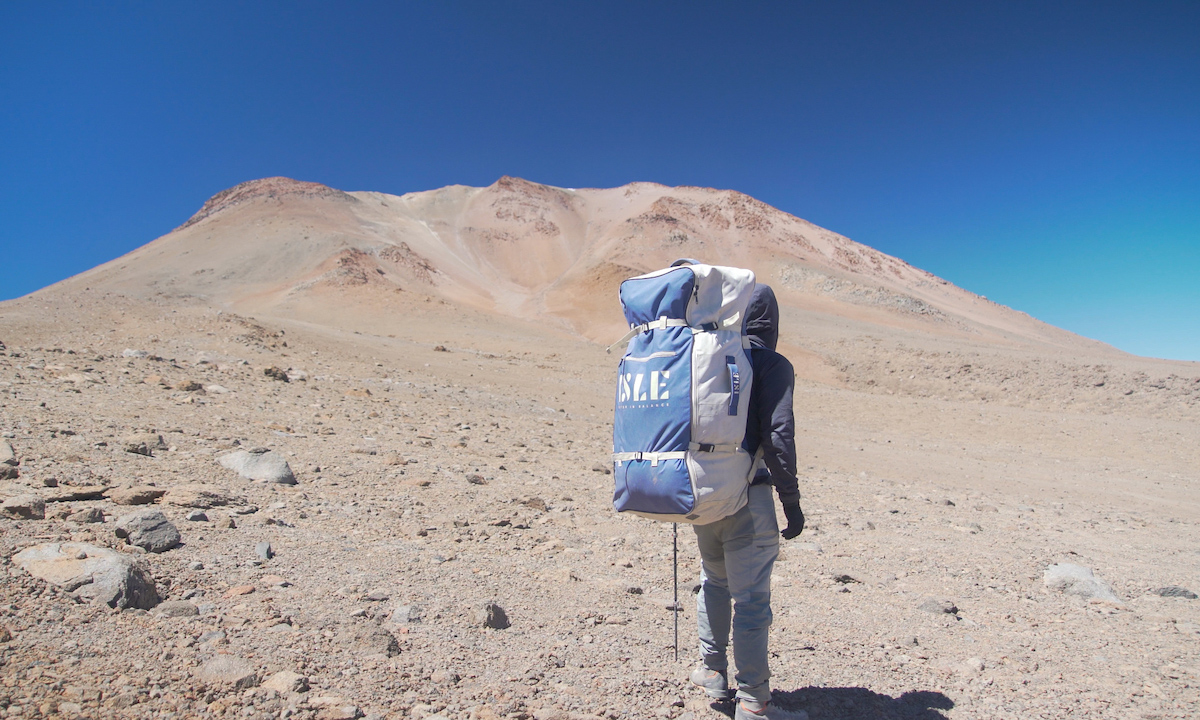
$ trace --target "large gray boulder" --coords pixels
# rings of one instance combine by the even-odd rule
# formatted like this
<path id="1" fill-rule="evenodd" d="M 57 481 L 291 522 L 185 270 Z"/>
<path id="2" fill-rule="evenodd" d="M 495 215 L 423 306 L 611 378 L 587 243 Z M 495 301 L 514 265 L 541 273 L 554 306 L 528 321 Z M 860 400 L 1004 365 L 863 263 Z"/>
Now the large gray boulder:
<path id="1" fill-rule="evenodd" d="M 1091 569 L 1079 565 L 1068 563 L 1058 563 L 1048 567 L 1044 573 L 1044 583 L 1046 587 L 1089 600 L 1096 600 L 1117 603 L 1122 603 L 1107 582 L 1095 576 Z"/>
<path id="2" fill-rule="evenodd" d="M 125 539 L 127 543 L 141 547 L 149 552 L 160 553 L 176 547 L 181 543 L 181 537 L 177 528 L 159 510 L 143 510 L 120 517 L 117 521 L 114 530 L 117 537 Z"/>
<path id="3" fill-rule="evenodd" d="M 12 561 L 31 575 L 52 583 L 87 600 L 104 603 L 111 607 L 149 609 L 158 604 L 159 598 L 147 565 L 142 561 L 109 549 L 82 543 L 50 543 L 27 548 L 13 556 Z"/>
<path id="4" fill-rule="evenodd" d="M 296 484 L 296 479 L 289 465 L 282 455 L 265 448 L 254 448 L 247 451 L 236 451 L 220 457 L 218 461 L 223 467 L 235 471 L 242 477 L 262 482 L 284 484 Z"/>

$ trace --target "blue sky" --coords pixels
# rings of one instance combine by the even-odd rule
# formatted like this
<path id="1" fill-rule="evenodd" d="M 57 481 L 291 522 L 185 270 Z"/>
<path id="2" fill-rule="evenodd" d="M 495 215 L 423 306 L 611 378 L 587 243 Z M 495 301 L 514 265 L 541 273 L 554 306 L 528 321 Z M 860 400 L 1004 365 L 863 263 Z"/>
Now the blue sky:
<path id="1" fill-rule="evenodd" d="M 1142 355 L 1200 361 L 1200 3 L 1182 2 L 833 3 L 631 2 L 273 2 L 1 3 L 0 13 L 0 300 L 20 296 L 137 248 L 180 224 L 214 193 L 248 179 L 282 175 L 346 189 L 403 193 L 454 184 L 487 185 L 506 174 L 563 187 L 611 187 L 639 180 L 740 190 L 1055 325 Z"/>

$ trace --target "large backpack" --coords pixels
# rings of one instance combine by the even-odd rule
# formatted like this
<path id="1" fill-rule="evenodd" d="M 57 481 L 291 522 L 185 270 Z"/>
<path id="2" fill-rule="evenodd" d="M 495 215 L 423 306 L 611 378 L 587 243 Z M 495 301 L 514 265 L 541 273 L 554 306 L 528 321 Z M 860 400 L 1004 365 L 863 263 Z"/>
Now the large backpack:
<path id="1" fill-rule="evenodd" d="M 708 524 L 738 511 L 745 503 L 754 459 L 742 448 L 753 374 L 747 353 L 749 342 L 744 332 L 744 322 L 755 285 L 753 271 L 678 260 L 671 267 L 623 281 L 619 296 L 630 329 L 626 351 L 619 366 L 614 423 L 615 510 L 662 521 Z"/>

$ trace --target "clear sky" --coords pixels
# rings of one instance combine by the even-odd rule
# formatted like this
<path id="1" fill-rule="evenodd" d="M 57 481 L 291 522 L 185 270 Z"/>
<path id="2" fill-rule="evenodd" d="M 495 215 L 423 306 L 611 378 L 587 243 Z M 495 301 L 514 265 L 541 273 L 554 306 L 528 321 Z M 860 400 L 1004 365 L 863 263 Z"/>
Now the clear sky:
<path id="1" fill-rule="evenodd" d="M 1200 2 L 1174 2 L 495 2 L 60 2 L 11 0 L 0 4 L 0 300 L 20 296 L 140 247 L 185 221 L 212 194 L 246 180 L 279 174 L 345 189 L 405 193 L 453 184 L 486 185 L 507 174 L 562 187 L 612 187 L 638 180 L 739 190 L 1053 324 L 1141 355 L 1200 361 Z"/>

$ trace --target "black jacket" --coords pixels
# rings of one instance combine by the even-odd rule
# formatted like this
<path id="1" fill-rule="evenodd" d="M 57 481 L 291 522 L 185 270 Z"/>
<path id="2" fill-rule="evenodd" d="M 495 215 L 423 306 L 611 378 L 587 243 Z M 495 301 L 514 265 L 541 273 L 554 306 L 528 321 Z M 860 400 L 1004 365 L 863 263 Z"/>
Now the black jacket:
<path id="1" fill-rule="evenodd" d="M 794 370 L 790 362 L 775 350 L 778 338 L 779 308 L 770 286 L 759 284 L 756 288 L 747 314 L 746 327 L 752 346 L 748 354 L 754 371 L 750 397 L 746 435 L 742 446 L 753 455 L 762 447 L 766 471 L 760 470 L 753 483 L 772 481 L 782 505 L 798 504 L 800 499 L 797 474 L 797 458 L 794 439 L 795 427 L 793 409 Z"/>

